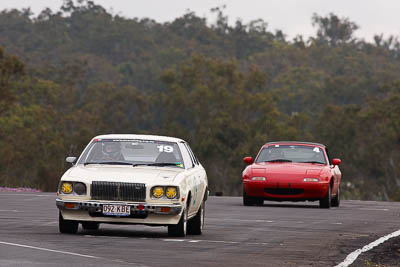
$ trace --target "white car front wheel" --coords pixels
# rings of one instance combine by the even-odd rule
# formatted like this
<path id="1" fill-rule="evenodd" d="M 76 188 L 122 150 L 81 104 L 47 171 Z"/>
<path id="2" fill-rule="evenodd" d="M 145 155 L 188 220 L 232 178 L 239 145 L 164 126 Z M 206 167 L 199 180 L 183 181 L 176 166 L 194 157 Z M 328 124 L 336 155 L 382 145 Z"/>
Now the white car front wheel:
<path id="1" fill-rule="evenodd" d="M 94 222 L 82 222 L 82 228 L 86 230 L 90 230 L 95 231 L 99 229 L 99 225 L 101 224 Z"/>
<path id="2" fill-rule="evenodd" d="M 79 223 L 77 221 L 65 220 L 64 219 L 60 211 L 59 213 L 59 230 L 61 233 L 72 234 L 76 234 L 78 230 Z"/>
<path id="3" fill-rule="evenodd" d="M 181 217 L 177 225 L 169 225 L 168 228 L 168 235 L 171 236 L 182 237 L 186 236 L 187 232 L 187 217 L 188 219 L 187 209 L 185 208 L 182 213 Z"/>
<path id="4" fill-rule="evenodd" d="M 188 234 L 201 235 L 204 227 L 205 206 L 205 201 L 203 201 L 198 211 L 195 216 L 188 222 Z"/>

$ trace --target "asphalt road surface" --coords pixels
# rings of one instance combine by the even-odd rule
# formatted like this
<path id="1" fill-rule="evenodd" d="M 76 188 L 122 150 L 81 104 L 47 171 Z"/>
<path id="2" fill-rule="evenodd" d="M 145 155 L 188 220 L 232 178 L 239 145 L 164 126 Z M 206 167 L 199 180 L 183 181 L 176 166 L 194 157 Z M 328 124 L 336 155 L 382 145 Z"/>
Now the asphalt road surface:
<path id="1" fill-rule="evenodd" d="M 340 208 L 320 209 L 317 202 L 293 203 L 264 202 L 264 206 L 244 207 L 240 197 L 210 197 L 206 206 L 206 223 L 203 235 L 180 238 L 168 237 L 166 227 L 154 227 L 135 225 L 116 225 L 102 224 L 99 231 L 93 232 L 80 228 L 77 235 L 60 234 L 58 230 L 58 211 L 55 204 L 55 193 L 0 193 L 0 266 L 153 266 L 302 266 L 334 266 L 342 262 L 348 254 L 381 237 L 400 229 L 400 203 L 359 201 L 342 201 Z"/>

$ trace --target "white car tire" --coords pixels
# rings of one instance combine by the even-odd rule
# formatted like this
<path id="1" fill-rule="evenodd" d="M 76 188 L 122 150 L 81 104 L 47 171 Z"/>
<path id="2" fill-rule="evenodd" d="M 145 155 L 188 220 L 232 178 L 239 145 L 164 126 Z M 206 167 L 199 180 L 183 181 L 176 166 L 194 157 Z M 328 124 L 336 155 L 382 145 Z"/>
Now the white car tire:
<path id="1" fill-rule="evenodd" d="M 59 214 L 59 230 L 61 233 L 72 234 L 76 234 L 78 230 L 79 223 L 77 221 L 65 220 L 64 219 L 62 216 L 61 211 Z"/>
<path id="2" fill-rule="evenodd" d="M 188 234 L 201 235 L 204 227 L 205 206 L 205 201 L 203 201 L 199 208 L 199 209 L 196 214 L 188 223 Z"/>
<path id="3" fill-rule="evenodd" d="M 168 234 L 169 236 L 182 237 L 186 236 L 187 232 L 187 223 L 188 219 L 187 209 L 185 208 L 182 213 L 180 220 L 179 220 L 178 224 L 174 225 L 169 225 L 168 228 Z"/>
<path id="4" fill-rule="evenodd" d="M 95 231 L 99 229 L 99 225 L 101 224 L 94 222 L 82 222 L 82 227 L 84 230 L 88 230 Z"/>

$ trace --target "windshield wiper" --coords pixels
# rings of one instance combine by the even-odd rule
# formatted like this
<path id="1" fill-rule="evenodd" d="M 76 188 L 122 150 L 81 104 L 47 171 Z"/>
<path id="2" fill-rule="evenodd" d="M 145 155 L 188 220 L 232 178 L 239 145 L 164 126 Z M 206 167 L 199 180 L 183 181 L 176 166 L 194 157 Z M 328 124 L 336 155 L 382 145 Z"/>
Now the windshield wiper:
<path id="1" fill-rule="evenodd" d="M 108 162 L 86 162 L 85 161 L 84 166 L 91 164 L 99 164 L 114 165 L 133 165 L 132 163 L 124 162 L 114 161 L 110 161 Z"/>
<path id="2" fill-rule="evenodd" d="M 139 166 L 147 166 L 150 164 L 146 163 L 137 163 L 135 164 L 130 164 L 134 167 Z"/>
<path id="3" fill-rule="evenodd" d="M 263 162 L 292 162 L 292 160 L 286 159 L 275 159 L 273 160 L 268 160 Z"/>
<path id="4" fill-rule="evenodd" d="M 182 163 L 136 163 L 136 164 L 125 162 L 113 161 L 110 161 L 106 162 L 86 162 L 85 161 L 84 166 L 91 164 L 97 164 L 116 165 L 130 165 L 134 167 L 139 166 L 177 166 Z"/>
<path id="5" fill-rule="evenodd" d="M 166 162 L 162 163 L 163 162 L 159 163 L 152 163 L 144 164 L 142 165 L 151 166 L 177 166 L 181 163 L 164 163 Z"/>
<path id="6" fill-rule="evenodd" d="M 303 162 L 298 162 L 301 163 L 314 163 L 321 164 L 325 164 L 325 163 L 317 161 L 307 161 Z"/>

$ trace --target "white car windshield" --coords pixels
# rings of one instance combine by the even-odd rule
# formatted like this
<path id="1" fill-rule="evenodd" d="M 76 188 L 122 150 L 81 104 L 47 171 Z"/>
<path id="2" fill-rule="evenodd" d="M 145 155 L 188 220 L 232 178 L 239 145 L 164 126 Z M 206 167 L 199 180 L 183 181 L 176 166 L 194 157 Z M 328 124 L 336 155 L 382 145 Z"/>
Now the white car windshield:
<path id="1" fill-rule="evenodd" d="M 114 139 L 95 139 L 85 150 L 80 158 L 78 164 L 82 164 L 86 165 L 91 164 L 102 164 L 125 165 L 129 165 L 138 166 L 142 165 L 159 166 L 171 166 L 184 168 L 184 164 L 178 144 L 174 142 L 168 142 L 152 140 Z"/>
<path id="2" fill-rule="evenodd" d="M 326 162 L 323 150 L 319 147 L 315 146 L 295 145 L 270 145 L 270 146 L 263 148 L 256 160 L 256 162 L 287 162 L 310 163 L 315 163 L 326 164 Z"/>

